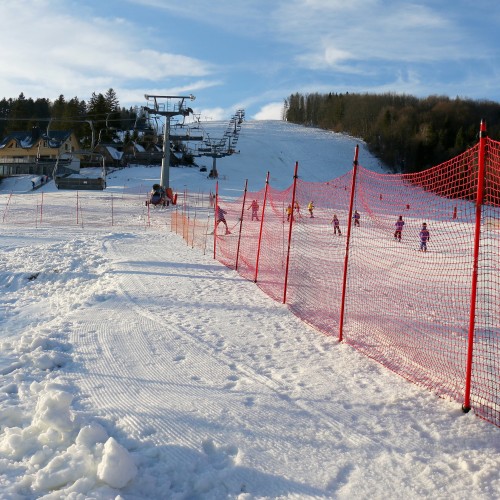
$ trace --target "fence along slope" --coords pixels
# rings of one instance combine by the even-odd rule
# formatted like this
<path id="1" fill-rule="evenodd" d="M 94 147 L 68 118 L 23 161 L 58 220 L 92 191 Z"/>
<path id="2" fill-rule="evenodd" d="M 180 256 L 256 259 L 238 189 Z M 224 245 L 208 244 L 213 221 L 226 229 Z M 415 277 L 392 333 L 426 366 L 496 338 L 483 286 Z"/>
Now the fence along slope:
<path id="1" fill-rule="evenodd" d="M 474 266 L 475 199 L 477 188 L 478 147 L 474 146 L 456 158 L 418 174 L 394 175 L 380 174 L 358 167 L 353 209 L 360 214 L 359 226 L 353 224 L 351 230 L 343 338 L 356 349 L 409 380 L 437 393 L 463 403 L 468 343 L 468 330 L 471 300 L 471 278 Z M 351 172 L 324 184 L 298 180 L 296 194 L 299 210 L 294 212 L 287 294 L 287 304 L 300 318 L 328 335 L 338 335 L 340 305 L 352 176 Z M 477 306 L 475 321 L 471 392 L 471 402 L 476 414 L 500 426 L 500 212 L 500 143 L 487 139 L 486 184 L 482 215 Z M 278 192 L 270 186 L 265 208 L 257 281 L 257 285 L 276 300 L 282 301 L 287 247 L 287 207 L 292 198 L 292 188 Z M 236 226 L 243 212 L 237 271 L 247 279 L 255 279 L 257 248 L 261 221 L 251 220 L 251 211 L 241 206 L 243 198 L 233 201 L 219 199 L 230 227 Z M 235 269 L 238 234 L 223 236 L 222 231 L 217 235 L 217 259 Z M 420 251 L 420 231 L 425 221 L 430 233 L 426 251 Z M 246 195 L 246 206 L 255 198 L 262 208 L 264 190 Z M 334 213 L 339 218 L 342 235 L 334 234 L 332 223 Z M 400 240 L 394 234 L 399 216 L 405 221 Z M 312 218 L 305 207 L 311 200 L 315 206 Z"/>

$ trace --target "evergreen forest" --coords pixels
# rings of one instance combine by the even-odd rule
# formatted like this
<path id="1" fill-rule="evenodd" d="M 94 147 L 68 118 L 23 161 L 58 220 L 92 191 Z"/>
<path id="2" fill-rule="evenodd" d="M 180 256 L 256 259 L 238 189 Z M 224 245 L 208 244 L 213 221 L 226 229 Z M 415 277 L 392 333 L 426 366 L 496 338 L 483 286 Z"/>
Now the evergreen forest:
<path id="1" fill-rule="evenodd" d="M 297 93 L 285 100 L 284 117 L 289 122 L 348 134 L 363 139 L 367 144 L 370 151 L 393 173 L 406 173 L 417 172 L 439 164 L 463 152 L 478 141 L 480 123 L 483 118 L 486 122 L 488 136 L 496 140 L 500 140 L 500 104 L 496 102 L 434 96 L 419 98 L 408 95 L 399 95 L 391 93 L 381 94 L 330 93 L 326 94 L 313 93 L 305 95 Z"/>
<path id="2" fill-rule="evenodd" d="M 120 106 L 115 90 L 111 88 L 103 94 L 94 92 L 87 102 L 76 97 L 68 100 L 63 94 L 53 102 L 45 98 L 26 98 L 22 92 L 18 98 L 3 98 L 0 102 L 0 139 L 15 131 L 29 131 L 34 127 L 39 127 L 43 130 L 73 130 L 84 148 L 90 148 L 92 141 L 110 144 L 117 136 L 119 131 L 127 131 L 124 140 L 134 139 L 133 134 L 137 135 L 137 129 L 144 128 L 145 124 L 137 121 L 137 110 L 133 108 L 127 109 Z"/>

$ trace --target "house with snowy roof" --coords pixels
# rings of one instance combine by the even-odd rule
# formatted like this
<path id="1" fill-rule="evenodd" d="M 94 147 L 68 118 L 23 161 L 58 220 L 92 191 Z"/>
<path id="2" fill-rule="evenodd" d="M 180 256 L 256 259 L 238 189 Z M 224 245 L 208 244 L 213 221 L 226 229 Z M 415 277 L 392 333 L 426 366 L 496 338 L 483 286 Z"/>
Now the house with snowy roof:
<path id="1" fill-rule="evenodd" d="M 121 151 L 114 145 L 98 144 L 95 148 L 95 152 L 102 154 L 105 160 L 107 166 L 122 166 L 123 152 Z"/>
<path id="2" fill-rule="evenodd" d="M 32 131 L 11 132 L 0 140 L 0 175 L 5 176 L 25 174 L 39 174 L 51 175 L 55 163 L 58 157 L 64 153 L 72 153 L 80 148 L 77 138 L 72 131 L 41 131 L 39 127 L 33 127 Z"/>
<path id="3" fill-rule="evenodd" d="M 160 164 L 162 160 L 163 156 L 162 148 L 155 144 L 150 144 L 147 148 L 140 144 L 134 141 L 132 141 L 125 145 L 124 144 L 123 153 L 124 153 L 123 160 L 123 164 L 144 164 L 148 165 L 153 164 Z"/>

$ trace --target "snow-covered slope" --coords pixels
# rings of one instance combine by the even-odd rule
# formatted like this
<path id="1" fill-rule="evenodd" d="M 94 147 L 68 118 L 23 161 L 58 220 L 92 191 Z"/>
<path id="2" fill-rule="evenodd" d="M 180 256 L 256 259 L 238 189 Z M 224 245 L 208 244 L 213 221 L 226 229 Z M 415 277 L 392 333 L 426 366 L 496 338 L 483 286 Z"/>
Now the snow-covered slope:
<path id="1" fill-rule="evenodd" d="M 0 371 L 0 499 L 252 499 L 296 498 L 374 499 L 471 498 L 488 500 L 500 497 L 500 430 L 458 407 L 408 383 L 333 338 L 326 337 L 300 322 L 284 305 L 272 301 L 255 286 L 166 230 L 69 227 L 0 225 Z M 226 195 L 239 194 L 247 177 L 250 189 L 260 189 L 269 170 L 273 187 L 284 188 L 291 184 L 295 160 L 299 162 L 299 174 L 304 180 L 324 181 L 350 171 L 356 139 L 279 122 L 244 122 L 236 155 L 219 160 L 220 186 Z M 160 167 L 133 167 L 110 174 L 106 191 L 92 196 L 148 189 L 159 179 Z M 171 183 L 179 190 L 212 192 L 215 184 L 196 168 L 172 168 Z M 9 179 L 0 186 L 0 210 L 11 196 L 36 197 L 43 191 L 31 192 L 29 178 Z M 362 149 L 359 163 L 368 168 L 379 169 L 378 163 Z M 55 192 L 52 182 L 40 189 Z"/>

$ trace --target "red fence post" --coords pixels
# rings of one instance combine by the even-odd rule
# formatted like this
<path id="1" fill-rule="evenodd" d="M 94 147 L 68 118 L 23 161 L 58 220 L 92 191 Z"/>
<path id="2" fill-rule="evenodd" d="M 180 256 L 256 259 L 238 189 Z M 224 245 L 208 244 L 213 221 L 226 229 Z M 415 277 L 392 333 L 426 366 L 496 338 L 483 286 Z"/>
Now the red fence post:
<path id="1" fill-rule="evenodd" d="M 339 323 L 339 342 L 343 341 L 343 331 L 345 307 L 347 277 L 348 265 L 349 249 L 352 220 L 352 213 L 355 193 L 356 181 L 358 162 L 359 146 L 356 144 L 353 165 L 352 185 L 351 189 L 348 221 L 347 238 L 346 245 L 344 262 L 343 281 L 342 288 L 341 305 Z"/>
<path id="2" fill-rule="evenodd" d="M 260 257 L 260 253 L 262 237 L 264 217 L 269 183 L 269 171 L 267 172 L 264 197 L 260 225 L 258 245 L 257 252 L 255 268 L 254 282 L 256 283 L 257 281 L 259 261 Z"/>
<path id="3" fill-rule="evenodd" d="M 239 255 L 241 239 L 242 229 L 243 219 L 246 200 L 247 191 L 248 179 L 246 179 L 245 182 L 243 201 L 242 206 L 240 219 L 240 223 L 238 239 L 236 255 L 235 266 L 235 270 L 238 270 Z"/>
<path id="4" fill-rule="evenodd" d="M 197 213 L 196 208 L 195 208 L 193 224 L 192 237 L 192 247 L 194 250 L 195 238 L 195 233 L 196 223 Z"/>
<path id="5" fill-rule="evenodd" d="M 213 241 L 213 258 L 216 259 L 216 239 L 217 219 L 217 208 L 219 204 L 218 195 L 218 182 L 217 180 L 216 185 L 215 201 L 214 208 L 214 220 Z"/>
<path id="6" fill-rule="evenodd" d="M 475 227 L 473 266 L 471 289 L 471 294 L 469 324 L 465 387 L 464 402 L 461 409 L 466 413 L 471 410 L 470 401 L 471 383 L 474 341 L 475 325 L 476 299 L 477 295 L 478 267 L 480 244 L 481 215 L 484 193 L 485 159 L 487 136 L 485 120 L 482 120 L 480 126 L 479 145 L 478 168 L 478 176 L 476 202 Z"/>
<path id="7" fill-rule="evenodd" d="M 294 213 L 295 199 L 297 179 L 298 165 L 297 161 L 295 165 L 294 176 L 294 180 L 292 194 L 292 201 L 291 205 L 292 209 L 289 218 L 289 227 L 288 242 L 286 263 L 285 272 L 284 290 L 283 301 L 284 305 L 286 303 L 287 287 L 288 276 L 290 255 L 291 244 L 292 230 L 292 226 L 294 218 Z"/>

